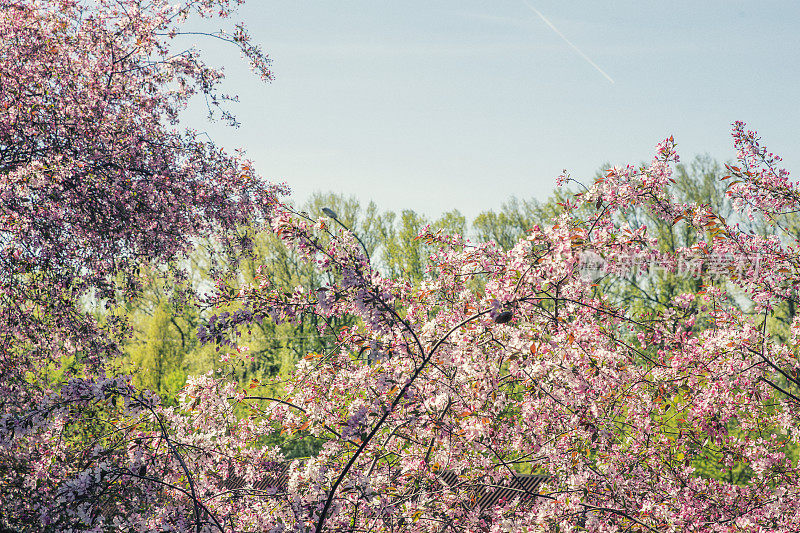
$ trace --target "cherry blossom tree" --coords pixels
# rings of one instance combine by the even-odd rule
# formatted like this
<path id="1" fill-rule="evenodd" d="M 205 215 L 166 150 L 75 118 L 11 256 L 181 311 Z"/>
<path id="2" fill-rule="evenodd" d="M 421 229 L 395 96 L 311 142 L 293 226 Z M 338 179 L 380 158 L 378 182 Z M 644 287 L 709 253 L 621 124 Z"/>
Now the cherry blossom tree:
<path id="1" fill-rule="evenodd" d="M 130 387 L 129 380 L 109 374 L 107 363 L 119 354 L 117 333 L 126 329 L 118 319 L 100 323 L 85 311 L 84 300 L 90 297 L 112 309 L 138 290 L 137 266 L 146 261 L 181 276 L 178 262 L 191 247 L 193 238 L 218 234 L 231 249 L 238 244 L 235 229 L 241 222 L 264 220 L 282 189 L 263 182 L 240 154 L 229 155 L 196 132 L 178 128 L 179 113 L 194 94 L 205 98 L 209 106 L 229 119 L 219 87 L 223 73 L 205 64 L 194 49 L 176 50 L 175 38 L 188 18 L 228 17 L 236 3 L 225 0 L 189 0 L 182 2 L 123 0 L 1 0 L 0 15 L 0 526 L 23 530 L 50 531 L 154 528 L 159 520 L 150 509 L 171 483 L 155 469 L 160 453 L 176 463 L 185 477 L 191 476 L 155 399 Z M 209 34 L 238 48 L 263 80 L 271 80 L 268 57 L 252 44 L 243 25 L 233 32 Z M 164 524 L 188 520 L 199 529 L 200 507 L 192 505 L 186 519 L 176 508 L 161 509 Z M 192 479 L 173 490 L 191 493 Z"/>
<path id="2" fill-rule="evenodd" d="M 359 324 L 335 332 L 340 344 L 329 352 L 307 354 L 277 397 L 241 391 L 236 401 L 285 435 L 309 435 L 320 439 L 316 456 L 290 462 L 285 485 L 264 473 L 273 483 L 265 493 L 245 484 L 243 490 L 260 516 L 243 530 L 364 531 L 793 531 L 800 510 L 798 338 L 800 320 L 793 320 L 789 342 L 777 342 L 766 324 L 776 305 L 795 299 L 798 280 L 796 241 L 788 234 L 760 236 L 744 232 L 705 205 L 673 202 L 667 192 L 677 155 L 672 137 L 661 143 L 650 166 L 613 168 L 565 206 L 565 212 L 548 227 L 536 227 L 507 253 L 491 243 L 476 244 L 439 232 L 423 231 L 419 237 L 437 248 L 427 278 L 419 284 L 383 277 L 370 263 L 356 239 L 327 218 L 316 220 L 284 210 L 272 217 L 274 232 L 337 281 L 318 290 L 275 291 L 267 278 L 234 294 L 221 290 L 217 304 L 239 306 L 238 312 L 222 312 L 200 332 L 202 338 L 235 347 L 238 329 L 258 320 L 301 321 L 308 317 L 358 316 Z M 760 215 L 780 226 L 781 217 L 800 209 L 800 197 L 778 158 L 761 147 L 757 135 L 736 122 L 733 133 L 740 163 L 729 168 L 727 193 L 741 216 Z M 603 259 L 602 276 L 628 276 L 649 268 L 699 278 L 704 288 L 698 293 L 684 293 L 645 313 L 615 306 L 581 266 L 587 255 Z M 644 209 L 697 235 L 692 246 L 663 254 L 646 226 L 628 227 L 623 216 L 629 209 Z M 528 472 L 546 474 L 549 480 L 532 494 L 520 488 L 516 496 L 482 509 L 474 503 L 476 487 L 491 491 Z M 269 458 L 281 462 L 278 449 Z"/>

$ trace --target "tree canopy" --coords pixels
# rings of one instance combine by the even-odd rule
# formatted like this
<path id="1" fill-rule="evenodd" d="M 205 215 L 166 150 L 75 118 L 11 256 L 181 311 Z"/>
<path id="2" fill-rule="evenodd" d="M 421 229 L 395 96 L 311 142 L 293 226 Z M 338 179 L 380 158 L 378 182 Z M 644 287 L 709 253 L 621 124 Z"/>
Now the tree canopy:
<path id="1" fill-rule="evenodd" d="M 454 210 L 433 221 L 411 210 L 390 214 L 337 195 L 316 195 L 301 209 L 279 202 L 286 188 L 268 184 L 240 154 L 231 155 L 178 124 L 179 112 L 194 93 L 232 122 L 217 88 L 223 76 L 192 51 L 174 52 L 170 45 L 188 17 L 228 17 L 234 4 L 226 0 L 187 0 L 183 2 L 0 0 L 0 517 L 0 527 L 9 531 L 321 532 L 326 531 L 793 531 L 800 518 L 800 319 L 796 318 L 800 196 L 788 173 L 742 122 L 732 124 L 737 163 L 722 167 L 703 157 L 681 167 L 673 137 L 663 140 L 649 164 L 607 168 L 580 190 L 562 188 L 546 203 L 512 199 L 500 210 L 477 217 L 470 241 L 465 217 Z M 267 81 L 269 62 L 240 25 L 231 33 L 210 34 L 237 47 Z"/>
<path id="2" fill-rule="evenodd" d="M 289 465 L 289 485 L 277 486 L 273 500 L 253 499 L 264 506 L 262 529 L 282 526 L 313 530 L 513 530 L 668 531 L 792 530 L 798 507 L 798 391 L 797 320 L 792 320 L 789 339 L 783 343 L 768 324 L 778 307 L 795 301 L 796 259 L 790 233 L 762 235 L 727 220 L 714 204 L 689 201 L 669 191 L 683 187 L 672 175 L 677 156 L 672 138 L 659 145 L 651 165 L 609 169 L 547 226 L 537 226 L 507 252 L 493 243 L 473 244 L 459 237 L 428 231 L 421 235 L 434 248 L 430 277 L 417 285 L 379 275 L 348 232 L 286 211 L 272 218 L 275 232 L 339 282 L 316 293 L 276 291 L 265 281 L 234 296 L 249 312 L 223 324 L 222 330 L 264 317 L 297 322 L 308 316 L 356 316 L 360 324 L 338 332 L 339 346 L 301 360 L 279 398 L 258 397 L 263 414 L 285 433 L 309 433 L 324 441 L 316 455 Z M 797 211 L 800 200 L 786 172 L 777 170 L 778 159 L 761 147 L 755 134 L 736 122 L 733 133 L 740 159 L 718 185 L 745 219 L 776 221 Z M 633 307 L 608 295 L 580 267 L 587 251 L 604 258 L 603 274 L 629 278 L 644 270 L 682 275 L 698 285 L 696 292 L 677 290 L 657 305 Z M 517 497 L 483 509 L 467 504 L 475 487 L 500 487 L 530 471 L 548 476 L 533 498 Z M 656 223 L 631 226 L 630 219 L 645 214 Z M 678 246 L 666 231 L 662 222 L 686 238 Z M 367 363 L 356 355 L 372 353 Z"/>

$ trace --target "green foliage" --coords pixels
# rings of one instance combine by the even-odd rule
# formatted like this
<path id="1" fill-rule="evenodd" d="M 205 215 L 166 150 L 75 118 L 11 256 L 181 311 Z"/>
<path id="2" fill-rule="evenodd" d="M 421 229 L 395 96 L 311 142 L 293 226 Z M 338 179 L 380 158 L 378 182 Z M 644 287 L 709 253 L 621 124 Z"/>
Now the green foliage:
<path id="1" fill-rule="evenodd" d="M 411 210 L 403 210 L 400 215 L 397 224 L 386 225 L 383 229 L 383 245 L 382 262 L 386 269 L 389 276 L 394 278 L 404 276 L 414 281 L 419 281 L 424 277 L 425 255 L 425 250 L 422 244 L 417 239 L 419 232 L 427 223 L 427 219 Z M 394 222 L 394 214 L 392 213 L 392 222 Z"/>
<path id="2" fill-rule="evenodd" d="M 564 203 L 571 194 L 567 191 L 556 190 L 551 197 L 544 202 L 540 202 L 534 199 L 522 200 L 513 196 L 509 201 L 503 204 L 499 212 L 491 210 L 480 213 L 475 219 L 472 224 L 474 235 L 479 242 L 494 241 L 506 250 L 511 248 L 537 224 L 541 225 L 551 223 L 554 218 L 563 211 L 559 203 Z"/>
<path id="3" fill-rule="evenodd" d="M 188 375 L 202 373 L 210 368 L 210 356 L 212 348 L 202 346 L 197 339 L 196 332 L 201 317 L 197 302 L 190 296 L 191 288 L 185 282 L 168 270 L 160 270 L 144 265 L 139 269 L 141 288 L 138 298 L 128 303 L 122 312 L 131 334 L 123 341 L 124 356 L 118 363 L 122 371 L 132 375 L 136 386 L 157 392 L 166 403 L 174 404 L 176 394 L 185 384 Z"/>
<path id="4" fill-rule="evenodd" d="M 185 359 L 187 352 L 185 339 L 186 335 L 177 324 L 178 317 L 161 302 L 155 309 L 147 321 L 143 321 L 143 335 L 128 347 L 128 352 L 136 386 L 157 392 L 165 399 L 172 398 L 176 392 L 182 388 L 186 379 Z"/>

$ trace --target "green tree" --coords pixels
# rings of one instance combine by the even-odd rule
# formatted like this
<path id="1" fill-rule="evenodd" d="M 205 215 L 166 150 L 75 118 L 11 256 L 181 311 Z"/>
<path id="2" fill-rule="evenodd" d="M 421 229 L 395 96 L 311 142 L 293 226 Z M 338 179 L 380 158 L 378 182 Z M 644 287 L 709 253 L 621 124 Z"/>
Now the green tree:
<path id="1" fill-rule="evenodd" d="M 557 189 L 550 198 L 543 202 L 539 202 L 535 199 L 524 200 L 513 196 L 503 204 L 498 212 L 491 210 L 482 212 L 473 220 L 472 227 L 475 238 L 481 242 L 494 241 L 504 249 L 508 250 L 513 246 L 529 231 L 537 224 L 543 224 L 550 223 L 562 210 L 561 205 L 571 193 Z"/>
<path id="2" fill-rule="evenodd" d="M 389 276 L 394 278 L 404 276 L 416 283 L 424 277 L 425 265 L 425 253 L 422 245 L 417 238 L 420 230 L 429 223 L 425 217 L 412 210 L 405 209 L 401 212 L 399 218 L 395 217 L 394 213 L 390 214 L 389 223 L 382 228 L 383 247 L 382 254 L 382 263 L 385 267 Z"/>
<path id="3" fill-rule="evenodd" d="M 180 337 L 186 337 L 177 325 L 176 314 L 161 302 L 145 324 L 144 337 L 137 337 L 128 348 L 128 352 L 135 385 L 154 391 L 166 399 L 174 398 L 175 393 L 184 385 L 187 376 L 185 361 L 188 347 L 180 342 Z"/>

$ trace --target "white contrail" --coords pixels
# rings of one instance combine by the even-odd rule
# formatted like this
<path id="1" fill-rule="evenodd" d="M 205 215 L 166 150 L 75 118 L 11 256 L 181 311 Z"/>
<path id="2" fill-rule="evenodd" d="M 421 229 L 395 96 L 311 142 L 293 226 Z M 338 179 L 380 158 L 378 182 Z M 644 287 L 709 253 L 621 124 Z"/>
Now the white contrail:
<path id="1" fill-rule="evenodd" d="M 546 24 L 584 59 L 613 84 L 616 82 L 605 72 L 593 61 L 574 44 L 565 37 L 545 16 L 529 3 L 527 1 L 523 0 L 526 6 L 539 16 Z"/>

